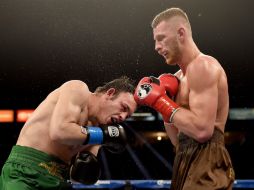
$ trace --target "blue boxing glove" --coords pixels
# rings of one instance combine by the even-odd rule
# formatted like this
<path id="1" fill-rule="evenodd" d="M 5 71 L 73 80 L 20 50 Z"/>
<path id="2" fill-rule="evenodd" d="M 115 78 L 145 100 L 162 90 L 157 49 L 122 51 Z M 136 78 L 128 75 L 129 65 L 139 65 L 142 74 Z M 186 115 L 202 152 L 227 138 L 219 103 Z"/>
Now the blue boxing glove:
<path id="1" fill-rule="evenodd" d="M 120 125 L 119 124 L 115 124 L 113 125 L 101 125 L 98 127 L 89 126 L 87 127 L 81 127 L 82 131 L 83 134 L 84 132 L 87 136 L 87 137 L 83 144 L 85 145 L 88 144 L 100 144 L 102 145 L 110 151 L 116 153 L 122 152 L 125 148 L 127 140 L 126 135 L 124 128 Z"/>

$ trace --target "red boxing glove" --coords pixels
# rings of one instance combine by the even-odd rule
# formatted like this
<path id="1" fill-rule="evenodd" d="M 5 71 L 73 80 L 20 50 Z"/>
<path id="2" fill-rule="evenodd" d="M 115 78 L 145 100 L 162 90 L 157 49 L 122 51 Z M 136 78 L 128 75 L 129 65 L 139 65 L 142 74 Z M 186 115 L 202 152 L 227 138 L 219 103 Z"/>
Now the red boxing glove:
<path id="1" fill-rule="evenodd" d="M 177 93 L 179 84 L 179 80 L 175 75 L 168 73 L 163 73 L 165 74 L 161 74 L 158 78 L 163 86 L 164 86 L 167 92 L 168 94 L 169 92 L 169 97 L 174 97 Z"/>
<path id="2" fill-rule="evenodd" d="M 140 105 L 145 105 L 150 107 L 161 113 L 165 122 L 172 122 L 172 120 L 174 113 L 178 110 L 179 106 L 169 98 L 166 94 L 166 90 L 164 86 L 159 83 L 161 83 L 159 79 L 151 76 L 152 77 L 145 77 L 141 79 L 137 87 L 136 88 L 134 96 L 135 101 Z"/>

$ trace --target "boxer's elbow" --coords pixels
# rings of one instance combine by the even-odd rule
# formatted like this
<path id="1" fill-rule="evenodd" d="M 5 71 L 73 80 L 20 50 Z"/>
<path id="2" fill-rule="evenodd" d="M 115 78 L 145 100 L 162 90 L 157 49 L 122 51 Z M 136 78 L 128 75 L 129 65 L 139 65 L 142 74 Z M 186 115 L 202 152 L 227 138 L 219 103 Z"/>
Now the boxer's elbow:
<path id="1" fill-rule="evenodd" d="M 212 136 L 209 132 L 205 131 L 201 131 L 200 133 L 199 131 L 196 137 L 196 140 L 201 143 L 204 143 L 211 139 Z"/>
<path id="2" fill-rule="evenodd" d="M 204 143 L 211 139 L 213 132 L 213 126 L 210 126 L 206 123 L 207 124 L 203 123 L 205 124 L 200 124 L 196 126 L 197 131 L 196 134 L 196 140 L 201 143 Z"/>
<path id="3" fill-rule="evenodd" d="M 195 114 L 186 114 L 185 117 L 180 117 L 180 114 L 176 114 L 174 118 L 175 120 L 176 125 L 179 129 L 181 131 L 192 138 L 201 143 L 207 142 L 212 137 L 214 126 L 214 122 L 210 119 L 198 116 Z"/>

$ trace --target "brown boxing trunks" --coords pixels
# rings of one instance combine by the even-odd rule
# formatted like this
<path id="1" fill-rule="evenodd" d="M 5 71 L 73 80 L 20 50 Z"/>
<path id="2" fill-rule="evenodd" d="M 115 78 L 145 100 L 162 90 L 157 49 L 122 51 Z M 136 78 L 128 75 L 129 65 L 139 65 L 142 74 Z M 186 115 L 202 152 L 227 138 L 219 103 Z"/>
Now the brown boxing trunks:
<path id="1" fill-rule="evenodd" d="M 225 147 L 224 140 L 224 135 L 219 129 L 215 128 L 212 138 L 208 141 L 204 143 L 200 143 L 182 133 L 179 134 L 178 139 L 178 143 L 176 147 L 176 154 L 174 162 L 172 179 L 171 190 L 218 190 L 216 189 L 225 190 L 232 190 L 233 184 L 235 177 L 234 172 L 229 154 Z"/>

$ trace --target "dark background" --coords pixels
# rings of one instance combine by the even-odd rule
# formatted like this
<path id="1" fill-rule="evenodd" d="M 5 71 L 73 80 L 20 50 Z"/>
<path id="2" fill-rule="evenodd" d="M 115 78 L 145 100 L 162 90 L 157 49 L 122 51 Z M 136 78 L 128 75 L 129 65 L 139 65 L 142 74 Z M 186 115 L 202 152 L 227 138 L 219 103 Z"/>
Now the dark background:
<path id="1" fill-rule="evenodd" d="M 45 98 L 48 93 L 68 80 L 77 79 L 85 81 L 92 92 L 98 86 L 122 75 L 126 75 L 137 81 L 144 76 L 152 75 L 157 76 L 165 72 L 175 72 L 179 68 L 167 66 L 164 61 L 154 50 L 154 43 L 150 24 L 154 16 L 161 11 L 173 6 L 183 8 L 188 14 L 192 27 L 194 40 L 202 52 L 213 56 L 217 58 L 226 71 L 228 77 L 230 98 L 230 108 L 252 108 L 254 103 L 253 99 L 254 95 L 253 90 L 254 53 L 253 49 L 254 37 L 254 16 L 252 0 L 216 0 L 212 1 L 204 0 L 97 0 L 21 0 L 0 0 L 0 109 L 22 109 L 29 108 L 34 109 Z M 110 178 L 127 179 L 142 179 L 146 178 L 171 179 L 171 171 L 153 156 L 145 144 L 134 139 L 130 142 L 133 150 L 140 159 L 149 174 L 145 176 L 137 170 L 140 170 L 126 151 L 121 155 L 113 155 L 106 153 L 111 173 Z M 253 158 L 249 153 L 253 147 L 253 120 L 229 120 L 225 129 L 231 138 L 227 143 L 236 171 L 236 178 L 254 178 L 254 172 Z M 0 163 L 3 163 L 16 139 L 22 123 L 4 124 L 0 124 L 1 137 L 0 146 L 2 150 Z M 151 146 L 156 150 L 168 161 L 172 164 L 173 156 L 173 150 L 168 138 L 158 142 L 146 136 Z M 141 134 L 145 131 L 151 132 L 158 131 L 164 131 L 160 119 L 153 122 L 127 121 L 126 123 Z M 107 178 L 105 173 L 101 178 Z"/>

